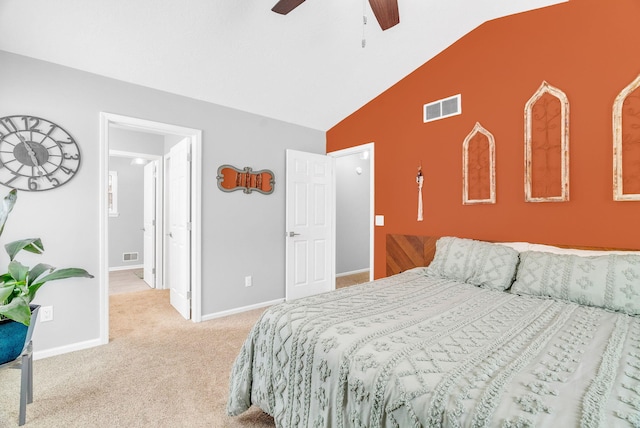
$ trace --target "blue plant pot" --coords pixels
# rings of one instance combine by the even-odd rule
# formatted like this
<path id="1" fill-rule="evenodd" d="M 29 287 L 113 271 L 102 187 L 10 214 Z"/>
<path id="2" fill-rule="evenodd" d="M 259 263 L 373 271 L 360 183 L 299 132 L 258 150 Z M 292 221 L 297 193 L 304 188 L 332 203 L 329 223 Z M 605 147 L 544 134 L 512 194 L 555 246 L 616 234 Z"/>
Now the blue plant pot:
<path id="1" fill-rule="evenodd" d="M 28 327 L 21 323 L 10 320 L 0 321 L 0 365 L 18 358 L 23 349 L 25 344 L 25 340 L 27 335 Z"/>

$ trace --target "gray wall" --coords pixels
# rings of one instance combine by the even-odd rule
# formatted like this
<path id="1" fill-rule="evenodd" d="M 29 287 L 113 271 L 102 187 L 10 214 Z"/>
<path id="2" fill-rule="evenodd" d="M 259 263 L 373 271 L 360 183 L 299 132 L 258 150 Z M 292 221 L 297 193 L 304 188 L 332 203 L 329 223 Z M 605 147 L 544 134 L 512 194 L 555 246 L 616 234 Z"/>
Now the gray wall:
<path id="1" fill-rule="evenodd" d="M 285 246 L 284 237 L 285 199 L 284 189 L 285 149 L 289 148 L 316 153 L 325 153 L 326 141 L 324 132 L 303 127 L 232 109 L 147 88 L 0 51 L 0 115 L 29 114 L 49 119 L 65 128 L 78 142 L 82 155 L 82 164 L 76 177 L 59 189 L 36 193 L 22 192 L 2 237 L 2 241 L 34 236 L 41 237 L 47 250 L 44 256 L 22 257 L 24 263 L 41 260 L 57 266 L 77 266 L 97 274 L 100 263 L 99 198 L 99 113 L 103 111 L 203 130 L 202 243 L 202 315 L 209 314 L 282 298 L 285 294 Z M 99 278 L 89 279 L 71 279 L 49 284 L 41 289 L 36 302 L 54 306 L 55 318 L 52 322 L 38 324 L 34 334 L 35 350 L 40 351 L 99 339 Z M 275 172 L 275 192 L 270 195 L 221 192 L 216 185 L 216 169 L 223 162 L 240 167 L 267 168 Z M 244 287 L 243 277 L 253 275 L 253 287 Z"/>
<path id="2" fill-rule="evenodd" d="M 117 193 L 118 201 L 118 216 L 110 216 L 108 232 L 109 246 L 109 268 L 142 265 L 144 258 L 143 238 L 144 204 L 144 165 L 131 165 L 131 158 L 109 156 L 109 171 L 116 171 L 118 175 L 118 189 Z M 138 252 L 139 256 L 137 261 L 123 261 L 124 252 Z"/>
<path id="3" fill-rule="evenodd" d="M 109 150 L 115 150 L 162 156 L 168 152 L 164 147 L 164 136 L 151 133 L 128 130 L 115 127 L 111 127 L 109 131 Z"/>
<path id="4" fill-rule="evenodd" d="M 370 171 L 369 160 L 362 160 L 359 153 L 336 158 L 336 273 L 341 274 L 370 268 Z M 362 174 L 357 174 L 356 167 L 362 169 Z"/>

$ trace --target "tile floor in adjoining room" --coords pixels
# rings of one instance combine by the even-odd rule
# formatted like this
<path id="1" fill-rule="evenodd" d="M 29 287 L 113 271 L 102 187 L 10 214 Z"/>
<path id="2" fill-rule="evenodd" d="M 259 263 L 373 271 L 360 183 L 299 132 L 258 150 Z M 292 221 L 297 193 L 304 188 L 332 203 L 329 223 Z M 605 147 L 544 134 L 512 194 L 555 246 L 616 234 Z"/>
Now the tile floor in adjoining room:
<path id="1" fill-rule="evenodd" d="M 150 289 L 149 285 L 142 279 L 143 268 L 139 269 L 132 269 L 113 271 L 109 272 L 109 293 L 110 295 L 130 292 L 141 291 Z"/>

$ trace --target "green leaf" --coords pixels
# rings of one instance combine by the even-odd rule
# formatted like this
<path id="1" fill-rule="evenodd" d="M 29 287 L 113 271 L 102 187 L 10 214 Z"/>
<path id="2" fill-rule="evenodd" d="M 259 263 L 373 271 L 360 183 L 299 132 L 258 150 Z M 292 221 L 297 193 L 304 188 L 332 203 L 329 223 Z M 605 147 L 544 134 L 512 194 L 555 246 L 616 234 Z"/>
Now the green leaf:
<path id="1" fill-rule="evenodd" d="M 5 248 L 11 260 L 13 260 L 18 253 L 23 250 L 37 254 L 41 254 L 44 250 L 42 243 L 40 238 L 32 238 L 28 239 L 25 239 L 12 242 L 5 245 Z"/>
<path id="2" fill-rule="evenodd" d="M 32 299 L 36 296 L 35 295 L 39 288 L 47 282 L 50 281 L 69 278 L 76 277 L 84 277 L 93 278 L 94 276 L 90 274 L 85 270 L 80 268 L 64 268 L 62 269 L 56 270 L 53 272 L 40 278 L 37 283 L 34 283 L 29 286 L 29 298 Z"/>
<path id="3" fill-rule="evenodd" d="M 13 188 L 3 200 L 1 205 L 0 203 L 0 236 L 4 229 L 5 224 L 8 218 L 9 213 L 11 212 L 14 206 L 17 199 L 17 191 Z"/>
<path id="4" fill-rule="evenodd" d="M 13 284 L 8 284 L 10 285 L 2 284 L 4 285 L 0 285 L 0 303 L 2 303 L 7 302 L 9 297 L 12 295 L 14 287 Z"/>
<path id="5" fill-rule="evenodd" d="M 27 281 L 27 285 L 30 285 L 37 280 L 39 276 L 41 276 L 45 272 L 50 271 L 48 272 L 52 272 L 56 269 L 52 266 L 47 264 L 40 263 L 33 267 L 28 273 Z"/>
<path id="6" fill-rule="evenodd" d="M 26 325 L 28 326 L 30 324 L 31 314 L 28 298 L 21 296 L 20 297 L 14 298 L 9 304 L 5 305 L 0 305 L 0 312 L 7 318 Z"/>
<path id="7" fill-rule="evenodd" d="M 14 260 L 9 263 L 8 269 L 9 273 L 13 279 L 17 282 L 25 282 L 27 274 L 30 269 L 26 266 L 23 265 L 19 262 Z"/>

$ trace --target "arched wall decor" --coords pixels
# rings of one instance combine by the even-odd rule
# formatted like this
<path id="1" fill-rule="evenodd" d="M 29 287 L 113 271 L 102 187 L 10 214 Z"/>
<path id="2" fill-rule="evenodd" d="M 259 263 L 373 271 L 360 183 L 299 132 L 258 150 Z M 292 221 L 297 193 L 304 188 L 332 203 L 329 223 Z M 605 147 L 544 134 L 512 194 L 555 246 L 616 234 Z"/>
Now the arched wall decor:
<path id="1" fill-rule="evenodd" d="M 640 199 L 640 74 L 635 80 L 622 90 L 616 98 L 613 105 L 613 181 L 614 201 L 636 201 Z"/>
<path id="2" fill-rule="evenodd" d="M 463 143 L 463 204 L 494 204 L 496 200 L 495 165 L 495 140 L 492 134 L 483 127 L 477 122 L 472 131 L 468 134 Z"/>
<path id="3" fill-rule="evenodd" d="M 525 202 L 542 202 L 569 201 L 569 102 L 565 94 L 560 90 L 544 82 L 525 105 Z"/>
<path id="4" fill-rule="evenodd" d="M 224 164 L 220 166 L 217 171 L 217 184 L 220 190 L 224 192 L 231 192 L 240 190 L 249 195 L 253 190 L 263 194 L 269 194 L 273 193 L 275 184 L 274 175 L 272 171 L 266 169 L 255 171 L 250 167 L 245 167 L 241 170 L 231 165 Z"/>

